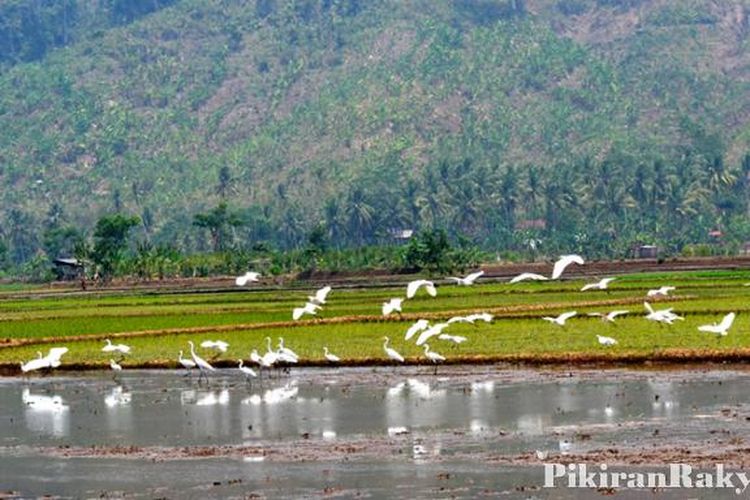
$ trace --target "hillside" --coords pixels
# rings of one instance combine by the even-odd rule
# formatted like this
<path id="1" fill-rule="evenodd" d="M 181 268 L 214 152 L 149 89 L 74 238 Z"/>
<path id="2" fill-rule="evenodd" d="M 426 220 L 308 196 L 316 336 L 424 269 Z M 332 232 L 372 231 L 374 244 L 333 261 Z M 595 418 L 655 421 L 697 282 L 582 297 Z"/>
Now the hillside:
<path id="1" fill-rule="evenodd" d="M 192 224 L 194 216 L 225 200 L 243 224 L 234 227 L 232 244 L 246 247 L 263 240 L 282 248 L 300 244 L 319 223 L 334 244 L 351 245 L 387 241 L 389 229 L 441 226 L 492 249 L 523 249 L 533 237 L 549 251 L 585 245 L 595 254 L 620 255 L 636 241 L 657 242 L 676 248 L 706 240 L 708 230 L 718 228 L 738 241 L 750 237 L 746 214 L 750 102 L 747 0 L 407 0 L 183 0 L 156 3 L 125 18 L 88 12 L 63 40 L 50 35 L 42 51 L 20 52 L 0 65 L 0 175 L 2 204 L 1 235 L 8 265 L 23 263 L 45 246 L 45 232 L 70 225 L 89 234 L 99 216 L 119 210 L 140 216 L 144 223 L 135 237 L 192 251 L 209 249 L 209 236 Z M 24 1 L 0 1 L 0 25 L 13 26 L 17 12 L 8 7 Z M 49 27 L 61 22 L 54 16 L 34 22 Z M 12 47 L 34 46 L 27 38 Z"/>

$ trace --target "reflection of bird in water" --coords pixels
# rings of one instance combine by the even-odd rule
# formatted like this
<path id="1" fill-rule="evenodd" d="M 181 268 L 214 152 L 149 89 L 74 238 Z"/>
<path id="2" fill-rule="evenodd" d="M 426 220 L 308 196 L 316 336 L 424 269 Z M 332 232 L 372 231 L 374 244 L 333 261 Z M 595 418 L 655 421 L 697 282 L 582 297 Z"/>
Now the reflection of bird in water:
<path id="1" fill-rule="evenodd" d="M 125 406 L 131 404 L 132 396 L 130 392 L 124 392 L 122 386 L 118 385 L 112 389 L 109 395 L 106 396 L 104 400 L 106 407 L 113 408 L 117 406 Z"/>

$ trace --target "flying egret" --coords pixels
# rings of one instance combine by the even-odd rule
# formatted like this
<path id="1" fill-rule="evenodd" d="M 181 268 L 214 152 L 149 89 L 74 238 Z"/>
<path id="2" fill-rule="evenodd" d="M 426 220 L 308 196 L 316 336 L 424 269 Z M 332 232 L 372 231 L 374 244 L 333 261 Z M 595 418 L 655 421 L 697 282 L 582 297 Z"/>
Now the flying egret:
<path id="1" fill-rule="evenodd" d="M 567 320 L 575 316 L 577 313 L 576 311 L 567 312 L 563 313 L 556 317 L 550 317 L 548 316 L 542 317 L 542 319 L 558 325 L 560 326 L 564 326 Z"/>
<path id="2" fill-rule="evenodd" d="M 313 315 L 317 315 L 317 310 L 322 308 L 318 305 L 311 302 L 307 302 L 304 307 L 298 308 L 294 308 L 292 315 L 293 320 L 299 320 L 302 316 L 306 314 Z"/>
<path id="3" fill-rule="evenodd" d="M 600 317 L 604 321 L 614 323 L 616 317 L 622 315 L 627 314 L 631 311 L 627 310 L 615 310 L 605 314 L 597 312 L 588 313 L 588 316 L 593 316 Z"/>
<path id="4" fill-rule="evenodd" d="M 387 356 L 392 360 L 397 361 L 402 363 L 406 360 L 395 350 L 389 347 L 388 348 L 389 337 L 385 336 L 384 338 L 385 342 L 384 343 L 383 348 Z"/>
<path id="5" fill-rule="evenodd" d="M 676 290 L 676 286 L 663 286 L 657 289 L 652 289 L 647 291 L 647 297 L 655 297 L 664 296 L 664 297 L 668 296 L 670 292 Z"/>
<path id="6" fill-rule="evenodd" d="M 473 324 L 476 321 L 480 320 L 488 323 L 491 322 L 494 317 L 491 313 L 482 312 L 484 313 L 479 313 L 471 314 L 465 317 L 467 321 Z"/>
<path id="7" fill-rule="evenodd" d="M 328 361 L 332 363 L 336 363 L 340 362 L 340 358 L 334 354 L 330 353 L 327 346 L 324 346 L 324 356 Z"/>
<path id="8" fill-rule="evenodd" d="M 185 368 L 186 372 L 185 376 L 189 376 L 193 367 L 194 369 L 196 365 L 195 362 L 189 359 L 183 358 L 183 352 L 181 349 L 179 352 L 178 360 L 181 366 Z"/>
<path id="9" fill-rule="evenodd" d="M 49 362 L 49 366 L 52 368 L 58 368 L 61 364 L 61 356 L 65 354 L 70 350 L 66 347 L 56 347 L 50 349 L 46 357 Z"/>
<path id="10" fill-rule="evenodd" d="M 240 371 L 244 374 L 246 380 L 249 384 L 251 376 L 252 377 L 256 377 L 257 375 L 255 371 L 248 367 L 244 366 L 244 361 L 240 358 L 238 367 Z"/>
<path id="11" fill-rule="evenodd" d="M 43 356 L 41 352 L 37 350 L 38 358 L 31 360 L 26 363 L 21 363 L 21 369 L 23 373 L 40 369 L 50 367 L 50 362 L 48 358 Z"/>
<path id="12" fill-rule="evenodd" d="M 458 323 L 474 323 L 468 317 L 464 316 L 454 316 L 445 321 L 449 324 Z"/>
<path id="13" fill-rule="evenodd" d="M 388 301 L 382 304 L 382 312 L 383 316 L 387 316 L 393 312 L 402 312 L 402 308 L 403 298 L 393 298 Z"/>
<path id="14" fill-rule="evenodd" d="M 600 344 L 604 346 L 612 346 L 617 344 L 617 341 L 613 338 L 605 336 L 597 335 L 597 339 L 599 343 Z"/>
<path id="15" fill-rule="evenodd" d="M 583 265 L 584 261 L 582 257 L 575 254 L 569 255 L 564 255 L 559 258 L 555 263 L 553 267 L 553 271 L 551 277 L 552 280 L 556 280 L 561 276 L 564 271 L 570 264 L 575 263 L 579 265 Z"/>
<path id="16" fill-rule="evenodd" d="M 219 356 L 222 353 L 226 353 L 229 344 L 221 340 L 211 341 L 213 340 L 206 340 L 199 345 L 203 348 L 210 349 L 217 351 L 215 357 Z"/>
<path id="17" fill-rule="evenodd" d="M 446 334 L 439 334 L 437 339 L 450 341 L 455 344 L 459 344 L 467 340 L 467 338 L 462 336 Z"/>
<path id="18" fill-rule="evenodd" d="M 211 365 L 205 360 L 196 354 L 194 349 L 194 345 L 192 341 L 188 341 L 190 348 L 192 360 L 199 369 L 200 373 L 199 378 L 199 382 L 200 384 L 201 377 L 205 377 L 208 383 L 208 376 L 206 371 L 215 371 L 215 368 Z"/>
<path id="19" fill-rule="evenodd" d="M 406 296 L 410 299 L 414 297 L 419 289 L 419 288 L 424 287 L 426 291 L 430 296 L 435 297 L 437 293 L 433 282 L 428 280 L 420 279 L 409 282 L 407 286 L 407 292 Z"/>
<path id="20" fill-rule="evenodd" d="M 237 286 L 245 286 L 249 282 L 258 282 L 261 273 L 249 271 L 243 275 L 236 278 L 235 282 Z"/>
<path id="21" fill-rule="evenodd" d="M 127 345 L 123 344 L 113 344 L 109 339 L 105 339 L 106 345 L 100 349 L 101 351 L 106 353 L 111 352 L 118 352 L 122 355 L 127 354 L 131 351 L 131 347 Z"/>
<path id="22" fill-rule="evenodd" d="M 734 321 L 736 316 L 735 312 L 731 312 L 723 317 L 721 322 L 708 325 L 703 325 L 698 327 L 698 330 L 702 332 L 714 333 L 720 336 L 726 336 Z"/>
<path id="23" fill-rule="evenodd" d="M 420 319 L 410 326 L 405 335 L 405 340 L 409 340 L 417 333 L 429 328 L 429 324 L 428 320 L 424 319 Z"/>
<path id="24" fill-rule="evenodd" d="M 545 281 L 550 279 L 540 274 L 525 272 L 518 275 L 511 279 L 509 283 L 513 284 L 528 280 L 539 281 Z"/>
<path id="25" fill-rule="evenodd" d="M 463 278 L 459 277 L 449 277 L 446 279 L 455 281 L 457 285 L 462 286 L 468 286 L 473 285 L 476 280 L 484 274 L 485 271 L 481 270 L 474 273 L 472 273 Z"/>
<path id="26" fill-rule="evenodd" d="M 587 284 L 582 287 L 580 291 L 585 291 L 595 289 L 602 290 L 606 290 L 611 282 L 615 280 L 615 278 L 602 278 L 599 282 L 595 283 Z"/>
<path id="27" fill-rule="evenodd" d="M 416 342 L 416 345 L 419 346 L 423 345 L 428 339 L 432 337 L 440 334 L 443 330 L 449 326 L 448 323 L 438 323 L 421 332 Z"/>
<path id="28" fill-rule="evenodd" d="M 321 305 L 326 303 L 326 299 L 328 295 L 332 289 L 330 286 L 326 286 L 318 290 L 317 290 L 314 296 L 308 296 L 308 301 L 316 305 Z"/>
<path id="29" fill-rule="evenodd" d="M 671 325 L 675 320 L 684 320 L 684 318 L 678 315 L 673 312 L 672 308 L 665 309 L 656 311 L 652 307 L 648 302 L 644 302 L 644 306 L 647 310 L 649 314 L 648 314 L 645 319 L 664 323 Z"/>

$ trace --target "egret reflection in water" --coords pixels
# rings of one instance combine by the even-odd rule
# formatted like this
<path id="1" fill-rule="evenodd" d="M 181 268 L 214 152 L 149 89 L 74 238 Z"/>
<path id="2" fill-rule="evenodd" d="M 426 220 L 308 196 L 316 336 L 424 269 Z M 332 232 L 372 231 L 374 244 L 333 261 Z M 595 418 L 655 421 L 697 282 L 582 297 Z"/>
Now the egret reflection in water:
<path id="1" fill-rule="evenodd" d="M 24 388 L 22 392 L 22 401 L 25 407 L 25 419 L 27 427 L 30 432 L 61 437 L 68 434 L 69 420 L 69 408 L 60 395 L 52 395 L 32 394 L 29 388 Z"/>

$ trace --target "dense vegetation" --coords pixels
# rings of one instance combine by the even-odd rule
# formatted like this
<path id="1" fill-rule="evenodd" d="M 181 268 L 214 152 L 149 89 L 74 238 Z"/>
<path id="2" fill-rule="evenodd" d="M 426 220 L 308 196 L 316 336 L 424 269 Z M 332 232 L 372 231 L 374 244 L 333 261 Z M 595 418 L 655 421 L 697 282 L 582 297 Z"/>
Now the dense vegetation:
<path id="1" fill-rule="evenodd" d="M 750 133 L 748 126 L 748 7 L 745 0 L 718 2 L 706 0 L 414 0 L 322 0 L 38 1 L 4 0 L 0 6 L 0 183 L 0 267 L 10 274 L 38 274 L 56 255 L 86 255 L 94 244 L 97 221 L 110 213 L 139 219 L 119 260 L 199 259 L 207 262 L 238 251 L 251 260 L 306 258 L 303 267 L 313 267 L 341 251 L 352 264 L 368 257 L 397 267 L 406 252 L 390 247 L 397 231 L 445 229 L 454 249 L 475 246 L 511 258 L 578 250 L 590 257 L 624 257 L 639 243 L 656 243 L 666 252 L 733 252 L 750 236 L 748 192 Z"/>

